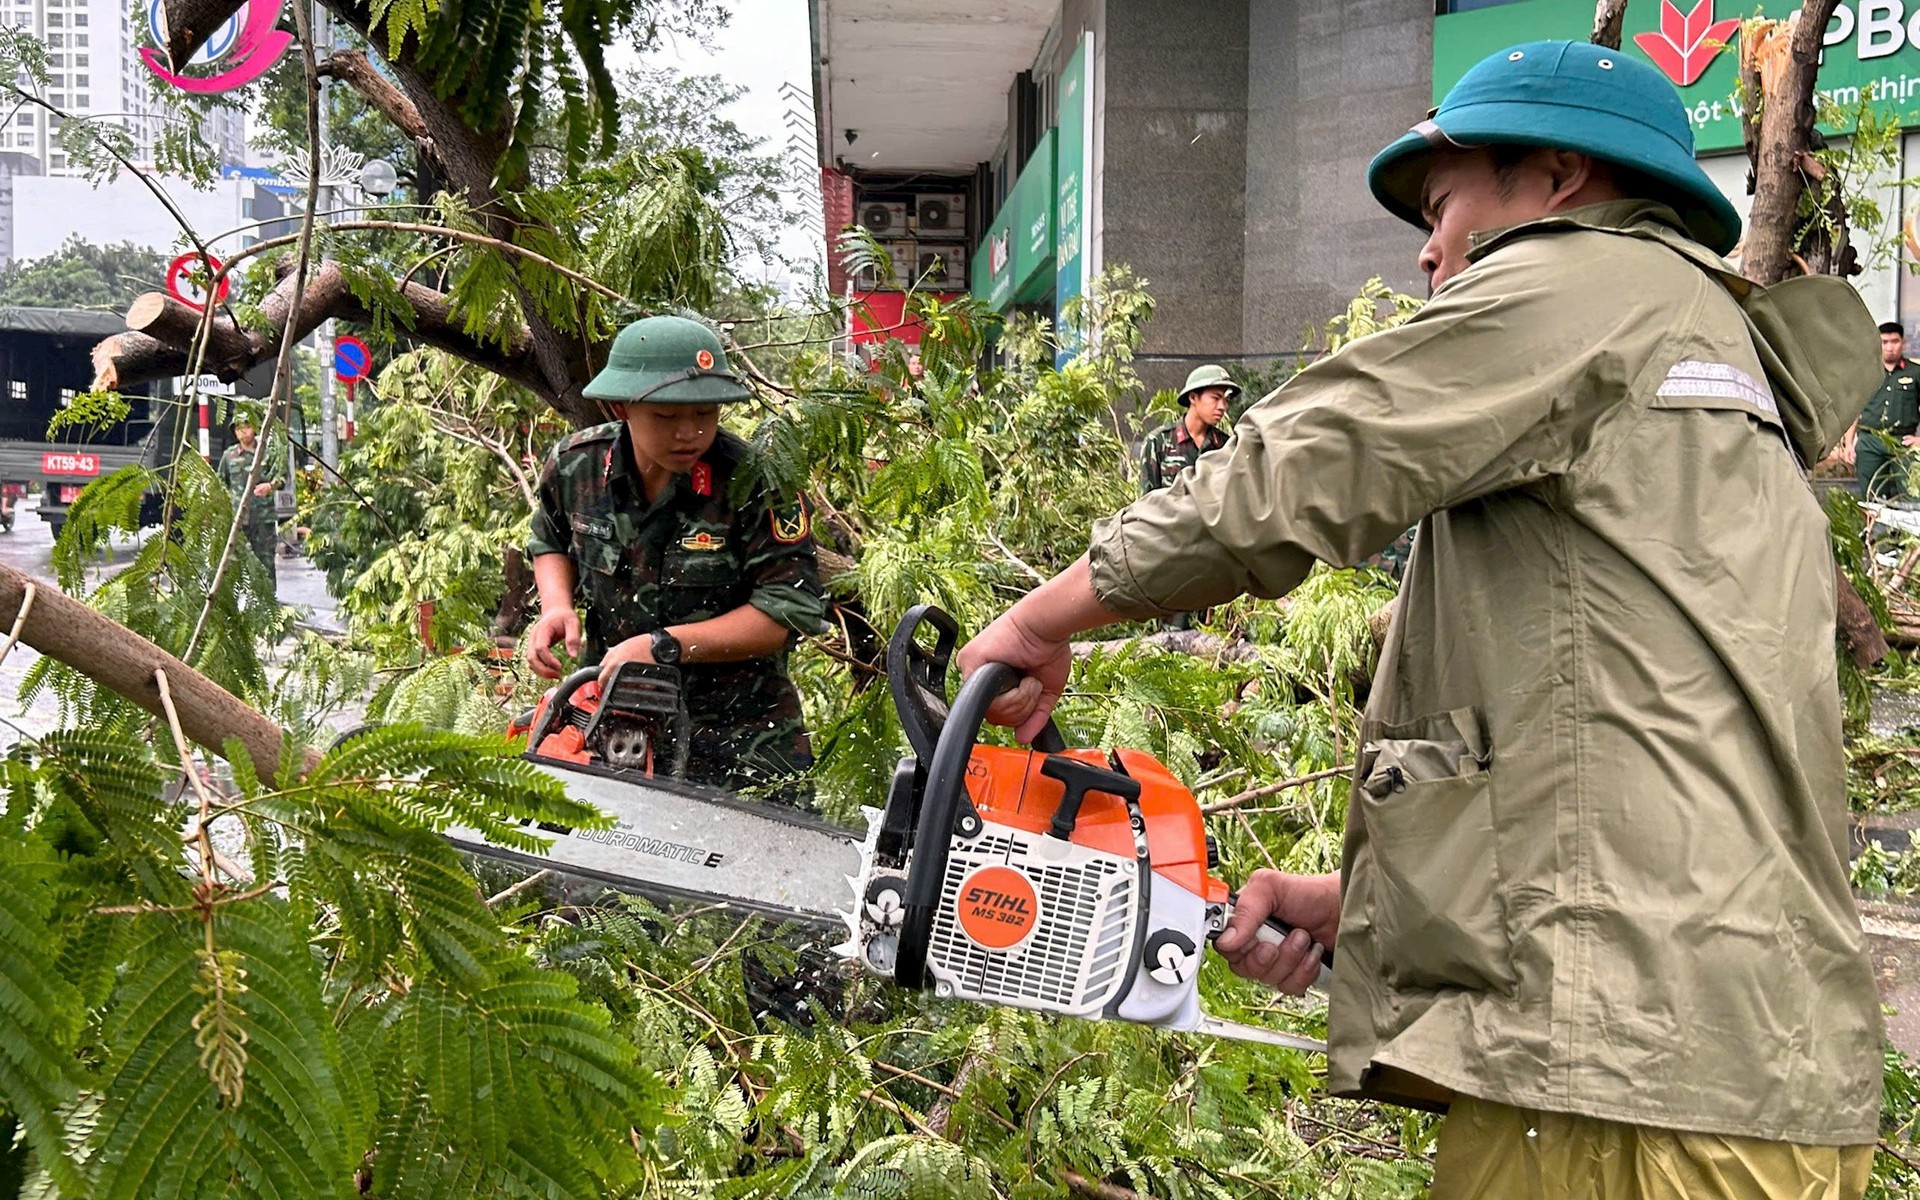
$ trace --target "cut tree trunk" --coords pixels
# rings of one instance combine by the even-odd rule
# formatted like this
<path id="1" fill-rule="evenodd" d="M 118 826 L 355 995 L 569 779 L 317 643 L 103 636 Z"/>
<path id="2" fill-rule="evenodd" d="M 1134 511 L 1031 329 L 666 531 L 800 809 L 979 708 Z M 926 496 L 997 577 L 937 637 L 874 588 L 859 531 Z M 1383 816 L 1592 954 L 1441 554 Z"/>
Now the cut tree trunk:
<path id="1" fill-rule="evenodd" d="M 1768 286 L 1802 270 L 1845 276 L 1859 271 L 1848 238 L 1843 196 L 1828 198 L 1826 217 L 1838 222 L 1829 229 L 1816 220 L 1810 229 L 1796 217 L 1806 186 L 1822 179 L 1822 168 L 1813 156 L 1815 88 L 1823 34 L 1839 0 L 1808 0 L 1785 21 L 1748 20 L 1740 33 L 1739 70 L 1747 100 L 1743 116 L 1743 135 L 1752 165 L 1748 184 L 1754 196 L 1740 258 L 1742 275 Z M 1836 564 L 1835 573 L 1837 635 L 1852 661 L 1863 669 L 1883 660 L 1889 645 L 1870 609 Z"/>
<path id="2" fill-rule="evenodd" d="M 1749 20 L 1741 31 L 1741 74 L 1749 83 L 1748 108 L 1760 111 L 1751 141 L 1753 203 L 1748 220 L 1741 262 L 1742 274 L 1763 286 L 1778 282 L 1789 274 L 1798 226 L 1796 212 L 1807 181 L 1805 172 L 1812 141 L 1814 118 L 1813 96 L 1821 49 L 1821 38 L 1839 0 L 1809 0 L 1785 22 Z"/>
<path id="3" fill-rule="evenodd" d="M 166 43 L 165 47 L 171 71 L 179 72 L 222 24 L 246 6 L 247 0 L 163 0 L 162 14 Z"/>
<path id="4" fill-rule="evenodd" d="M 242 744 L 262 780 L 277 780 L 285 733 L 273 722 L 162 648 L 46 582 L 35 581 L 11 566 L 0 564 L 0 628 L 12 628 L 29 587 L 34 588 L 34 600 L 21 630 L 20 641 L 57 660 L 160 717 L 165 717 L 154 673 L 164 668 L 182 730 L 191 741 L 224 758 L 231 738 Z"/>
<path id="5" fill-rule="evenodd" d="M 163 293 L 147 293 L 136 299 L 127 312 L 128 332 L 107 338 L 94 347 L 95 389 L 113 390 L 186 373 L 202 313 Z M 400 289 L 414 316 L 411 336 L 522 386 L 550 401 L 554 398 L 545 378 L 528 360 L 529 338 L 524 328 L 513 335 L 506 350 L 468 335 L 445 295 L 410 281 Z M 264 330 L 243 329 L 222 312 L 211 321 L 201 370 L 226 382 L 237 380 L 259 363 L 275 358 L 291 306 L 293 275 L 288 274 L 260 306 L 269 326 Z M 373 315 L 353 294 L 342 268 L 328 260 L 311 273 L 299 314 L 295 338 L 304 338 L 329 318 L 369 321 Z"/>
<path id="6" fill-rule="evenodd" d="M 1594 23 L 1590 39 L 1593 43 L 1617 50 L 1621 49 L 1624 17 L 1628 0 L 1597 0 Z"/>

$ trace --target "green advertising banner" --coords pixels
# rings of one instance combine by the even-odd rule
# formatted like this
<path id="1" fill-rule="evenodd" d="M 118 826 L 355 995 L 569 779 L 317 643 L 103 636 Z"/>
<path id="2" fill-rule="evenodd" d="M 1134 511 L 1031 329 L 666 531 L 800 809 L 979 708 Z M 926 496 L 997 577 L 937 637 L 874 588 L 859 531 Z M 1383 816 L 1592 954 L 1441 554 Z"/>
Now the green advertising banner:
<path id="1" fill-rule="evenodd" d="M 1054 252 L 1054 166 L 1056 130 L 1048 129 L 1017 180 L 1007 200 L 986 233 L 972 271 L 972 292 L 998 311 L 1017 301 L 1029 304 L 1052 295 L 1053 279 L 1050 269 Z"/>
<path id="2" fill-rule="evenodd" d="M 1741 146 L 1741 100 L 1735 83 L 1739 18 L 1754 14 L 1782 18 L 1802 7 L 1796 0 L 1635 0 L 1627 6 L 1623 50 L 1651 63 L 1674 83 L 1688 109 L 1698 153 L 1738 150 Z M 1905 127 L 1920 126 L 1920 0 L 1840 0 L 1824 37 L 1825 55 L 1818 77 L 1818 89 L 1847 115 L 1826 130 L 1843 134 L 1853 126 L 1853 113 L 1864 100 L 1883 118 Z M 1543 39 L 1587 39 L 1594 16 L 1593 0 L 1523 0 L 1513 3 L 1438 17 L 1435 24 L 1433 84 L 1436 105 L 1456 80 L 1483 57 L 1517 43 Z"/>
<path id="3" fill-rule="evenodd" d="M 1090 175 L 1091 129 L 1090 78 L 1087 70 L 1092 38 L 1091 31 L 1082 34 L 1081 42 L 1061 74 L 1058 85 L 1059 109 L 1054 225 L 1056 269 L 1055 292 L 1055 327 L 1061 338 L 1056 367 L 1078 349 L 1062 315 L 1067 303 L 1085 291 L 1087 258 L 1083 252 L 1083 226 L 1084 182 Z"/>

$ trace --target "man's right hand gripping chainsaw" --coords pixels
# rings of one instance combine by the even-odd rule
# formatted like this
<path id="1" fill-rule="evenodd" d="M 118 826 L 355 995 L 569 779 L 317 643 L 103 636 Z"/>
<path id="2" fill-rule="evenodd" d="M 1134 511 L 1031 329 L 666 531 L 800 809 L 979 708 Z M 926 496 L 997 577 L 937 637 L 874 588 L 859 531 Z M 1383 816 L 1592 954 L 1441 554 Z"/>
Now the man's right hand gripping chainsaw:
<path id="1" fill-rule="evenodd" d="M 1141 751 L 1067 749 L 1051 722 L 1031 749 L 978 745 L 977 736 L 990 701 L 1017 680 L 1013 669 L 998 663 L 981 667 L 946 704 L 945 677 L 958 630 L 948 614 L 924 604 L 909 611 L 888 646 L 889 683 L 913 752 L 898 765 L 884 810 L 866 809 L 869 825 L 846 921 L 852 937 L 838 949 L 859 963 L 910 988 L 932 987 L 937 995 L 1097 1019 L 1121 1020 L 1325 1052 L 1320 1041 L 1214 1018 L 1200 1009 L 1198 978 L 1205 947 L 1231 919 L 1234 894 L 1213 874 L 1214 850 L 1194 795 L 1160 763 Z M 1270 920 L 1259 936 L 1277 942 L 1290 927 Z M 932 648 L 917 640 L 923 625 L 937 633 Z"/>
<path id="2" fill-rule="evenodd" d="M 944 686 L 958 628 L 946 613 L 925 605 L 911 610 L 890 640 L 888 681 L 913 751 L 897 768 L 884 810 L 869 809 L 865 839 L 805 815 L 687 785 L 673 778 L 687 757 L 674 671 L 624 663 L 603 694 L 590 667 L 551 691 L 531 719 L 528 758 L 615 820 L 613 829 L 561 831 L 545 857 L 494 846 L 474 831 L 449 831 L 462 849 L 558 870 L 628 890 L 721 902 L 786 920 L 844 926 L 851 936 L 838 950 L 859 966 L 939 995 L 1097 1019 L 1117 1019 L 1324 1052 L 1319 1041 L 1209 1017 L 1199 1007 L 1198 974 L 1206 946 L 1232 916 L 1233 894 L 1212 872 L 1212 853 L 1196 799 L 1164 766 L 1140 751 L 1067 750 L 1051 723 L 1032 750 L 976 744 L 987 706 L 1017 676 L 1007 665 L 988 665 L 962 684 L 949 709 Z M 1289 927 L 1270 920 L 1259 936 L 1277 942 Z"/>

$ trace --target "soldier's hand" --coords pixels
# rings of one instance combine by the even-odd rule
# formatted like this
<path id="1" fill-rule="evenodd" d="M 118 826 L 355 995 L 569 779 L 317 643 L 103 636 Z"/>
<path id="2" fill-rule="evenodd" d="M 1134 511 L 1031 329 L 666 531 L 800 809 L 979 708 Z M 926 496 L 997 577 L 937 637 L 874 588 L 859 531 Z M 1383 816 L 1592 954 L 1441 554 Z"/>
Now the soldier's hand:
<path id="1" fill-rule="evenodd" d="M 1235 973 L 1293 995 L 1303 994 L 1317 979 L 1322 962 L 1322 948 L 1333 948 L 1337 936 L 1340 911 L 1340 876 L 1336 873 L 1319 876 L 1300 876 L 1264 869 L 1254 872 L 1237 894 L 1232 921 L 1213 943 Z M 1270 916 L 1295 927 L 1280 944 L 1258 940 L 1255 933 Z"/>
<path id="2" fill-rule="evenodd" d="M 652 633 L 645 633 L 616 644 L 602 660 L 598 681 L 603 691 L 607 687 L 615 668 L 623 662 L 653 663 Z"/>
<path id="3" fill-rule="evenodd" d="M 252 489 L 252 494 L 258 497 L 265 497 L 271 495 L 273 491 L 272 483 L 267 482 L 261 482 Z"/>
<path id="4" fill-rule="evenodd" d="M 1071 667 L 1071 652 L 1068 640 L 1053 641 L 1027 628 L 1016 607 L 995 620 L 959 651 L 958 662 L 964 678 L 986 663 L 999 662 L 1016 668 L 1022 675 L 1016 687 L 1000 695 L 989 708 L 986 718 L 994 723 L 1015 728 L 1017 738 L 1029 744 L 1040 733 L 1066 685 Z"/>
<path id="5" fill-rule="evenodd" d="M 552 650 L 555 643 L 561 643 L 568 655 L 578 658 L 582 638 L 581 623 L 577 612 L 571 607 L 544 612 L 531 629 L 528 639 L 528 664 L 535 674 L 543 678 L 559 679 L 563 672 L 562 664 Z"/>

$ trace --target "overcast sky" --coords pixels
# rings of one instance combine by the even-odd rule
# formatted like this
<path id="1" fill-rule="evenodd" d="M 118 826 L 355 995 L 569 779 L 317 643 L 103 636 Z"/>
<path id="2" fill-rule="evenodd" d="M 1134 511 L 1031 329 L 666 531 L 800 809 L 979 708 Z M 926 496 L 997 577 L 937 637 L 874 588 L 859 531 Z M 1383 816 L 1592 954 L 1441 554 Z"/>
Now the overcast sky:
<path id="1" fill-rule="evenodd" d="M 785 152 L 796 131 L 787 118 L 790 110 L 800 115 L 799 139 L 791 153 L 802 170 L 799 174 L 806 193 L 797 207 L 810 214 L 818 212 L 817 157 L 814 152 L 809 20 L 806 0 L 732 0 L 728 25 L 713 35 L 710 49 L 684 40 L 661 48 L 647 59 L 653 65 L 670 66 L 688 74 L 713 73 L 748 89 L 728 114 L 744 130 L 766 140 L 769 151 Z M 820 262 L 823 252 L 818 224 L 781 231 L 781 243 L 788 256 L 805 264 Z M 812 268 L 802 265 L 799 285 L 805 286 Z M 791 83 L 798 92 L 782 96 L 782 84 Z M 769 268 L 761 277 L 778 279 L 777 268 Z"/>

